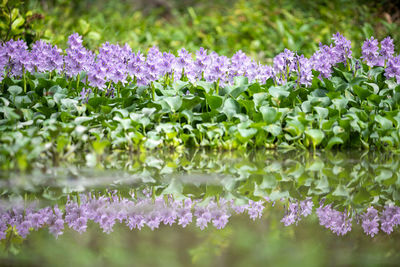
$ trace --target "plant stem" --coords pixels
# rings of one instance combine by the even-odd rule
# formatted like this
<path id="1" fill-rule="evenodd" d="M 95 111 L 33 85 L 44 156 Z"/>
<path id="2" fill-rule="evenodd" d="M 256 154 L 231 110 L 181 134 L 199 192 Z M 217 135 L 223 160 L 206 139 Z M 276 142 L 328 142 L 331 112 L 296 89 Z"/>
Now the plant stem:
<path id="1" fill-rule="evenodd" d="M 121 82 L 118 82 L 117 87 L 117 94 L 120 99 L 121 96 L 120 92 L 121 86 Z"/>
<path id="2" fill-rule="evenodd" d="M 220 78 L 218 78 L 216 85 L 216 93 L 218 96 L 219 92 L 219 86 Z"/>
<path id="3" fill-rule="evenodd" d="M 155 90 L 153 82 L 151 84 L 152 98 L 153 102 L 155 99 Z"/>
<path id="4" fill-rule="evenodd" d="M 26 72 L 24 66 L 23 68 L 23 81 L 24 93 L 28 92 L 27 91 L 26 80 Z"/>
<path id="5" fill-rule="evenodd" d="M 80 76 L 80 72 L 77 76 L 77 80 L 76 89 L 79 90 Z"/>

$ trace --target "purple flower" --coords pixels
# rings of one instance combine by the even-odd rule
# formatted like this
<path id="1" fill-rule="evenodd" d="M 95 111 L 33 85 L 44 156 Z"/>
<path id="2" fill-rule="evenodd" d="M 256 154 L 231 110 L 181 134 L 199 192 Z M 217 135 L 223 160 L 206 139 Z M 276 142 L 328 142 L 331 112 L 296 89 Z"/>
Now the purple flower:
<path id="1" fill-rule="evenodd" d="M 286 210 L 286 215 L 282 218 L 281 222 L 283 222 L 285 226 L 292 225 L 290 224 L 296 223 L 296 224 L 301 220 L 301 216 L 306 217 L 311 214 L 313 205 L 311 198 L 307 198 L 306 200 L 299 202 L 301 203 L 295 202 L 290 202 L 288 208 L 287 212 Z"/>
<path id="2" fill-rule="evenodd" d="M 330 78 L 331 76 L 332 70 L 332 66 L 337 63 L 336 62 L 336 53 L 333 46 L 328 46 L 320 44 L 319 50 L 316 51 L 310 59 L 310 63 L 312 64 L 314 70 L 319 71 L 320 73 L 320 77 L 318 78 Z"/>
<path id="3" fill-rule="evenodd" d="M 63 62 L 63 57 L 61 53 L 62 51 L 55 46 L 53 47 L 52 45 L 40 40 L 33 44 L 32 49 L 29 55 L 29 60 L 24 64 L 26 69 L 30 72 L 38 71 L 39 72 L 50 72 L 54 71 L 60 72 L 62 69 L 64 61 Z"/>
<path id="4" fill-rule="evenodd" d="M 390 205 L 389 206 L 385 206 L 385 210 L 381 213 L 380 222 L 381 220 L 381 230 L 388 234 L 392 232 L 394 227 L 400 224 L 400 208 L 396 206 Z"/>
<path id="5" fill-rule="evenodd" d="M 347 39 L 342 35 L 338 32 L 339 33 L 334 34 L 332 38 L 333 39 L 335 43 L 335 48 L 334 46 L 333 50 L 336 55 L 336 63 L 337 63 L 341 62 L 346 63 L 348 59 L 352 58 L 351 41 Z"/>
<path id="6" fill-rule="evenodd" d="M 79 74 L 83 71 L 87 72 L 91 70 L 94 63 L 94 53 L 91 51 L 83 47 L 82 42 L 82 37 L 75 33 L 70 36 L 68 41 L 69 47 L 66 51 L 66 56 L 64 57 L 65 71 L 68 76 L 71 77 L 77 76 Z"/>
<path id="7" fill-rule="evenodd" d="M 378 40 L 374 39 L 374 37 L 370 37 L 372 38 L 366 40 L 363 44 L 362 49 L 362 57 L 366 62 L 368 66 L 372 67 L 378 64 L 378 55 L 379 57 L 378 48 Z"/>
<path id="8" fill-rule="evenodd" d="M 57 205 L 54 208 L 54 214 L 51 216 L 50 217 L 47 223 L 49 226 L 49 232 L 55 236 L 57 238 L 58 236 L 63 234 L 64 226 L 64 221 L 62 217 L 62 214 Z"/>
<path id="9" fill-rule="evenodd" d="M 314 205 L 310 197 L 309 197 L 305 200 L 300 202 L 300 215 L 304 217 L 306 217 L 312 213 L 313 205 Z"/>
<path id="10" fill-rule="evenodd" d="M 284 223 L 285 226 L 288 226 L 296 222 L 297 223 L 300 219 L 298 207 L 298 204 L 296 203 L 292 203 L 292 201 L 289 205 L 288 209 L 285 216 L 282 218 L 281 222 Z"/>
<path id="11" fill-rule="evenodd" d="M 329 229 L 334 233 L 338 235 L 344 235 L 348 232 L 351 231 L 352 223 L 352 219 L 348 217 L 348 215 L 346 211 L 342 212 L 332 209 L 331 204 L 327 205 L 324 205 L 321 203 L 319 208 L 317 208 L 317 215 L 319 219 L 321 225 Z"/>
<path id="12" fill-rule="evenodd" d="M 299 83 L 306 86 L 310 86 L 312 81 L 313 76 L 312 71 L 312 64 L 311 60 L 307 59 L 302 54 L 299 58 L 298 56 L 298 68 L 299 68 L 298 72 L 299 78 L 298 76 L 299 82 Z"/>
<path id="13" fill-rule="evenodd" d="M 233 77 L 238 76 L 244 76 L 246 72 L 247 68 L 250 64 L 251 63 L 251 59 L 244 53 L 240 50 L 233 55 L 231 59 L 231 63 L 229 67 L 229 73 L 230 81 L 233 81 Z"/>
<path id="14" fill-rule="evenodd" d="M 208 222 L 210 222 L 212 217 L 210 212 L 208 209 L 208 207 L 201 207 L 197 206 L 195 207 L 195 211 L 194 213 L 196 217 L 196 226 L 200 228 L 202 230 L 206 227 L 207 227 Z"/>
<path id="15" fill-rule="evenodd" d="M 392 57 L 387 61 L 387 65 L 385 70 L 385 74 L 386 78 L 395 78 L 398 84 L 400 84 L 400 56 L 396 56 L 398 57 Z"/>
<path id="16" fill-rule="evenodd" d="M 31 227 L 37 230 L 42 227 L 42 226 L 45 222 L 45 217 L 42 216 L 44 215 L 40 213 L 42 212 L 38 212 L 36 213 L 30 213 L 27 215 L 27 219 L 30 223 Z"/>
<path id="17" fill-rule="evenodd" d="M 23 69 L 25 64 L 29 64 L 30 60 L 29 53 L 27 49 L 27 45 L 24 41 L 20 40 L 14 41 L 15 40 L 10 40 L 3 44 L 1 48 L 2 49 L 1 58 L 1 62 L 2 61 L 1 65 L 5 66 L 5 70 L 7 75 L 11 77 L 21 77 L 23 73 Z"/>
<path id="18" fill-rule="evenodd" d="M 66 213 L 65 217 L 65 221 L 69 226 L 71 228 L 80 233 L 82 233 L 86 231 L 87 227 L 87 216 L 86 211 L 83 206 L 79 206 L 75 203 L 70 200 L 69 200 L 65 206 L 65 213 Z"/>
<path id="19" fill-rule="evenodd" d="M 29 220 L 26 220 L 16 226 L 16 229 L 18 233 L 22 238 L 26 238 L 29 233 L 29 229 L 31 228 L 31 224 Z"/>
<path id="20" fill-rule="evenodd" d="M 89 97 L 92 92 L 91 89 L 82 88 L 82 92 L 81 90 L 80 95 L 79 99 L 82 101 L 83 104 L 88 103 Z"/>
<path id="21" fill-rule="evenodd" d="M 192 222 L 192 218 L 193 216 L 191 211 L 192 205 L 193 204 L 190 198 L 185 200 L 184 201 L 180 206 L 179 204 L 177 214 L 178 221 L 178 225 L 180 225 L 185 228 L 188 224 Z"/>
<path id="22" fill-rule="evenodd" d="M 386 37 L 386 38 L 382 40 L 380 44 L 381 44 L 380 54 L 383 58 L 387 60 L 388 59 L 392 57 L 394 53 L 394 46 L 393 39 L 390 38 L 392 37 Z"/>
<path id="23" fill-rule="evenodd" d="M 151 211 L 150 213 L 145 216 L 146 224 L 151 230 L 155 230 L 153 229 L 158 228 L 161 222 L 161 220 L 160 216 L 159 211 L 155 210 L 156 211 Z"/>
<path id="24" fill-rule="evenodd" d="M 379 221 L 378 212 L 375 208 L 371 207 L 370 206 L 367 210 L 367 212 L 362 215 L 361 214 L 362 222 L 362 227 L 364 230 L 364 232 L 372 237 L 378 233 L 379 231 Z"/>
<path id="25" fill-rule="evenodd" d="M 254 220 L 257 218 L 261 218 L 263 210 L 264 210 L 264 202 L 260 200 L 261 201 L 255 201 L 249 200 L 249 203 L 246 208 L 249 215 L 252 220 Z"/>

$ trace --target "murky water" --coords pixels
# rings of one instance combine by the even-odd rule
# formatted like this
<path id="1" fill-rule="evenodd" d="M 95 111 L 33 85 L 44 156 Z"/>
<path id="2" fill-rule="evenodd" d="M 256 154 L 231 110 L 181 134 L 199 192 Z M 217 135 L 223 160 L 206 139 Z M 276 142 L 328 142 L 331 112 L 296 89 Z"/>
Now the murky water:
<path id="1" fill-rule="evenodd" d="M 47 166 L 25 173 L 1 172 L 0 189 L 2 193 L 0 209 L 1 226 L 2 262 L 7 265 L 45 265 L 52 266 L 91 265 L 186 266 L 192 264 L 200 266 L 294 266 L 321 266 L 356 265 L 369 266 L 396 265 L 400 260 L 399 248 L 400 200 L 400 156 L 393 153 L 327 152 L 310 153 L 305 151 L 280 152 L 262 151 L 220 153 L 190 150 L 177 153 L 164 153 L 123 156 L 110 156 L 93 162 L 54 167 Z"/>

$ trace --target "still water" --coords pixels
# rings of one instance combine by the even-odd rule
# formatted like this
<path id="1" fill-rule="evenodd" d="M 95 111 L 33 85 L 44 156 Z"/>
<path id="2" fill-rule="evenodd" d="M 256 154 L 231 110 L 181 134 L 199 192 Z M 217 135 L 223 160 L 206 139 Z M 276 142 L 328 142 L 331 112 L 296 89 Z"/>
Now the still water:
<path id="1" fill-rule="evenodd" d="M 288 151 L 219 152 L 196 150 L 178 152 L 162 152 L 155 154 L 110 155 L 102 158 L 79 160 L 74 164 L 55 166 L 44 164 L 26 173 L 1 172 L 0 235 L 2 247 L 1 265 L 96 266 L 187 266 L 192 264 L 198 266 L 345 266 L 352 265 L 367 266 L 398 265 L 400 261 L 400 236 L 398 226 L 400 222 L 400 156 L 393 153 L 328 152 Z"/>

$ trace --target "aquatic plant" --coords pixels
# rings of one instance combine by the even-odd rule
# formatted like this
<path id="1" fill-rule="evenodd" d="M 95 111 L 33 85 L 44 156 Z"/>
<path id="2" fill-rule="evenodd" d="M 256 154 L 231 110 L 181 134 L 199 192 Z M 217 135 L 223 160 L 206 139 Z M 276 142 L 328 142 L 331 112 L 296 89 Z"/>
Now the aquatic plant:
<path id="1" fill-rule="evenodd" d="M 273 65 L 263 65 L 252 60 L 239 50 L 231 59 L 202 49 L 192 54 L 183 48 L 177 55 L 160 51 L 155 47 L 150 48 L 147 54 L 132 51 L 130 47 L 104 43 L 96 53 L 84 47 L 82 38 L 74 33 L 69 39 L 69 48 L 64 51 L 42 41 L 35 43 L 30 51 L 23 41 L 10 41 L 0 46 L 0 64 L 4 69 L 0 102 L 1 133 L 0 162 L 3 169 L 27 169 L 37 160 L 50 159 L 55 163 L 60 159 L 67 160 L 77 151 L 91 151 L 94 158 L 101 159 L 101 155 L 119 150 L 138 151 L 166 148 L 203 147 L 217 149 L 258 148 L 278 149 L 307 148 L 317 149 L 348 148 L 389 150 L 398 149 L 400 145 L 399 128 L 399 57 L 394 52 L 394 44 L 388 36 L 380 44 L 374 39 L 367 40 L 363 46 L 363 57 L 357 60 L 351 51 L 351 45 L 345 37 L 339 34 L 333 36 L 333 44 L 321 46 L 310 59 L 286 49 L 273 59 Z"/>
<path id="2" fill-rule="evenodd" d="M 150 48 L 146 56 L 139 51 L 134 53 L 127 44 L 123 46 L 106 43 L 102 44 L 97 55 L 84 47 L 82 37 L 75 33 L 69 36 L 68 43 L 69 47 L 64 51 L 41 40 L 34 43 L 30 51 L 23 40 L 11 40 L 5 43 L 0 47 L 1 69 L 5 69 L 5 76 L 16 78 L 20 78 L 28 72 L 32 74 L 39 73 L 65 74 L 66 76 L 77 80 L 76 87 L 79 87 L 79 76 L 85 74 L 87 79 L 85 85 L 90 86 L 97 91 L 103 91 L 112 84 L 122 86 L 133 84 L 140 86 L 149 86 L 156 81 L 167 83 L 182 80 L 188 80 L 193 83 L 202 80 L 211 83 L 217 83 L 217 88 L 234 84 L 234 77 L 242 76 L 247 77 L 250 83 L 257 82 L 262 85 L 270 78 L 277 84 L 282 85 L 291 80 L 296 80 L 298 85 L 310 86 L 313 78 L 313 71 L 319 71 L 319 78 L 330 78 L 334 67 L 339 63 L 345 64 L 349 70 L 354 68 L 351 61 L 352 59 L 351 42 L 338 33 L 333 35 L 334 45 L 322 45 L 309 59 L 287 49 L 275 57 L 272 66 L 260 64 L 251 59 L 239 50 L 231 59 L 213 52 L 209 53 L 203 48 L 196 52 L 196 57 L 183 48 L 178 52 L 178 56 L 168 52 L 160 52 L 157 47 Z M 394 61 L 394 47 L 393 40 L 389 37 L 383 39 L 380 51 L 377 40 L 372 37 L 362 45 L 362 59 L 370 67 L 380 66 L 384 67 L 388 61 Z M 398 82 L 399 69 L 389 69 L 387 77 L 395 77 Z"/>

